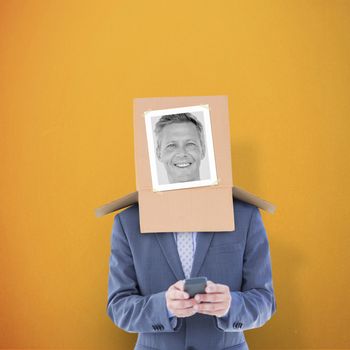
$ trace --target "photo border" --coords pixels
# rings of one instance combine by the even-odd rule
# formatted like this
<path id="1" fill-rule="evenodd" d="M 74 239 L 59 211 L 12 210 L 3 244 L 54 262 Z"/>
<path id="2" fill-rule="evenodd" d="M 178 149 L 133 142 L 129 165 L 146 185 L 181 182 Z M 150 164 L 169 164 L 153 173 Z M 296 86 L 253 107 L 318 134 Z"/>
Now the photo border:
<path id="1" fill-rule="evenodd" d="M 194 106 L 182 107 L 157 110 L 144 111 L 149 158 L 150 163 L 152 186 L 153 192 L 192 188 L 196 187 L 213 186 L 218 184 L 215 159 L 211 125 L 209 105 L 198 105 Z M 154 135 L 152 127 L 152 118 L 161 116 L 162 115 L 168 115 L 180 113 L 185 113 L 188 112 L 203 112 L 204 121 L 206 149 L 207 150 L 209 167 L 210 177 L 209 179 L 185 182 L 180 182 L 172 184 L 166 184 L 160 185 L 157 170 L 157 161 L 155 152 Z"/>

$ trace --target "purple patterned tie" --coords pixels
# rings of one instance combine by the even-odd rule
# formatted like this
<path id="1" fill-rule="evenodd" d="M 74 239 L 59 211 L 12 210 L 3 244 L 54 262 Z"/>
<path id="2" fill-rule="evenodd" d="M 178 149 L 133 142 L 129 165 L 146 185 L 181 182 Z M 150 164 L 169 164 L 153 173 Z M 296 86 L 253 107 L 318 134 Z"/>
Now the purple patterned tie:
<path id="1" fill-rule="evenodd" d="M 193 247 L 192 232 L 178 232 L 177 235 L 177 247 L 182 266 L 184 273 L 184 274 L 186 278 L 190 278 L 193 260 Z"/>

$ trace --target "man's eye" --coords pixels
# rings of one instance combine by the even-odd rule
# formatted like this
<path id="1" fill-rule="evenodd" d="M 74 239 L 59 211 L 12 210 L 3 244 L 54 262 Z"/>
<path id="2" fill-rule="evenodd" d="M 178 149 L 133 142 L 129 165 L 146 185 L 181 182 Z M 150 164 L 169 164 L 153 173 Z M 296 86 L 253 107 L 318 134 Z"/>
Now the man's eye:
<path id="1" fill-rule="evenodd" d="M 188 141 L 187 146 L 192 147 L 196 147 L 197 145 L 193 142 L 189 142 Z"/>
<path id="2" fill-rule="evenodd" d="M 166 149 L 174 149 L 175 148 L 175 144 L 168 144 L 166 147 Z"/>

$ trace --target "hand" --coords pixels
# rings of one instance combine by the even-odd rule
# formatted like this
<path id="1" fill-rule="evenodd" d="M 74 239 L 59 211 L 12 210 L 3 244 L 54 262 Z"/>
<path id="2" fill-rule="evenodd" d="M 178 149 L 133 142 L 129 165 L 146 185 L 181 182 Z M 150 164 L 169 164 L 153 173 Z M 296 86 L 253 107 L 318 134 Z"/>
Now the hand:
<path id="1" fill-rule="evenodd" d="M 165 294 L 167 307 L 175 316 L 180 317 L 187 317 L 191 316 L 197 312 L 192 307 L 197 303 L 193 298 L 190 298 L 188 293 L 184 292 L 184 282 L 185 281 L 181 280 L 170 286 Z"/>
<path id="2" fill-rule="evenodd" d="M 193 308 L 199 313 L 220 317 L 224 316 L 228 311 L 231 305 L 231 295 L 229 287 L 226 285 L 220 284 L 216 284 L 211 281 L 207 281 L 207 286 L 205 290 L 207 294 L 197 294 L 194 299 L 198 303 Z"/>

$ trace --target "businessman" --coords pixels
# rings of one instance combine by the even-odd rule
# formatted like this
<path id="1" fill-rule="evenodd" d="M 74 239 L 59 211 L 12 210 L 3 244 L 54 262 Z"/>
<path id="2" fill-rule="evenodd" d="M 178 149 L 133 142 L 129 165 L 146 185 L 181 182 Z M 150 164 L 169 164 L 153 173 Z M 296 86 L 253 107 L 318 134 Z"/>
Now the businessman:
<path id="1" fill-rule="evenodd" d="M 132 206 L 115 216 L 112 232 L 107 312 L 114 324 L 126 331 L 139 333 L 135 350 L 248 350 L 243 331 L 263 326 L 271 317 L 276 309 L 272 280 L 269 246 L 266 234 L 259 211 L 256 207 L 239 200 L 234 200 L 235 232 L 230 232 L 140 233 L 138 205 Z M 209 281 L 205 293 L 191 298 L 183 291 L 183 280 L 187 277 L 206 276 Z"/>

